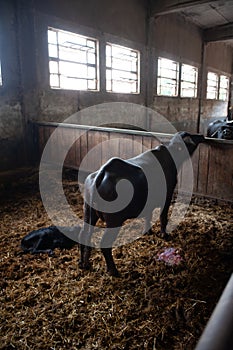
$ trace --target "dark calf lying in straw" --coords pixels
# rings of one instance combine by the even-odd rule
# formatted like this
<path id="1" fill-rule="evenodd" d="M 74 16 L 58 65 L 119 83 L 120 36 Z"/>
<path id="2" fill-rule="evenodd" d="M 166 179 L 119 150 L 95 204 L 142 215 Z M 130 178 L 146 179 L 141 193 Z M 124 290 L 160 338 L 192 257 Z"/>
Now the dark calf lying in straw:
<path id="1" fill-rule="evenodd" d="M 21 242 L 21 247 L 24 252 L 33 254 L 40 253 L 47 253 L 52 256 L 54 248 L 66 249 L 70 249 L 78 243 L 61 232 L 62 231 L 72 235 L 77 233 L 78 234 L 80 230 L 80 227 L 76 227 L 72 228 L 68 227 L 61 227 L 60 230 L 55 226 L 51 226 L 39 229 L 31 232 L 24 237 Z"/>

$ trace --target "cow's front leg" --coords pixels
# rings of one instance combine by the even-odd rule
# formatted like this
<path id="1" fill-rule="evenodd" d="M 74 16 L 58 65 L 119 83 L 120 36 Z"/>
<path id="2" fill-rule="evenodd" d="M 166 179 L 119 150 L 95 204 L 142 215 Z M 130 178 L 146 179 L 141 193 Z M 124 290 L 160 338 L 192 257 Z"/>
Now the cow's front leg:
<path id="1" fill-rule="evenodd" d="M 104 256 L 106 262 L 108 274 L 115 277 L 119 277 L 120 275 L 116 267 L 112 254 L 112 247 L 117 237 L 120 227 L 115 227 L 117 228 L 106 228 L 106 229 L 102 238 L 101 243 L 101 250 Z"/>
<path id="2" fill-rule="evenodd" d="M 82 269 L 89 270 L 91 266 L 89 261 L 91 253 L 91 247 L 80 244 L 80 253 L 79 268 Z"/>

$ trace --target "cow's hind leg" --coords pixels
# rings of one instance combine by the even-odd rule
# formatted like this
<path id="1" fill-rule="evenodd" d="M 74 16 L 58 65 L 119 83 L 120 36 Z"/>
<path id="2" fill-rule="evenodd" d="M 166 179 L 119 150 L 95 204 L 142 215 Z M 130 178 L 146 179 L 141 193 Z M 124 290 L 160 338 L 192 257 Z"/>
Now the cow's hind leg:
<path id="1" fill-rule="evenodd" d="M 106 229 L 102 238 L 101 243 L 101 250 L 104 256 L 106 262 L 107 268 L 107 272 L 112 276 L 119 277 L 120 275 L 116 267 L 112 254 L 112 247 L 116 239 L 120 229 L 120 227 L 116 227 L 114 228 L 106 228 Z"/>
<path id="2" fill-rule="evenodd" d="M 167 197 L 164 207 L 161 211 L 160 218 L 160 237 L 168 241 L 169 239 L 170 241 L 170 236 L 166 231 L 166 229 L 168 221 L 168 215 L 169 207 L 171 203 L 172 197 L 168 196 L 170 197 Z"/>
<path id="3" fill-rule="evenodd" d="M 80 250 L 80 256 L 79 267 L 82 269 L 90 269 L 90 263 L 89 261 L 91 253 L 91 240 L 95 225 L 98 220 L 98 217 L 95 211 L 87 205 L 86 204 L 84 211 L 85 211 L 84 216 L 84 223 L 83 227 L 80 232 L 79 236 Z"/>

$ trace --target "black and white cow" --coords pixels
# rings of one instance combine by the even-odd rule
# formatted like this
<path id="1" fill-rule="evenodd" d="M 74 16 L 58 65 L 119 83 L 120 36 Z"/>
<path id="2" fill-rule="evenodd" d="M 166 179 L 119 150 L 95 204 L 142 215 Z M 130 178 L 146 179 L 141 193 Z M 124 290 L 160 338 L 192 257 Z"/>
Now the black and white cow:
<path id="1" fill-rule="evenodd" d="M 48 227 L 39 229 L 33 231 L 29 233 L 22 239 L 21 243 L 21 247 L 24 253 L 29 253 L 33 254 L 40 253 L 47 253 L 52 256 L 54 248 L 66 249 L 70 249 L 78 243 L 71 239 L 61 232 L 58 227 L 54 226 L 50 226 Z M 80 227 L 73 227 L 75 228 L 67 227 L 59 228 L 65 232 L 72 234 L 78 234 L 80 230 Z"/>
<path id="2" fill-rule="evenodd" d="M 229 140 L 233 140 L 233 121 L 223 120 L 215 120 L 208 125 L 207 132 L 207 137 L 214 138 Z"/>
<path id="3" fill-rule="evenodd" d="M 160 218 L 161 232 L 161 237 L 167 239 L 169 235 L 166 232 L 168 211 L 177 181 L 177 174 L 180 167 L 187 158 L 192 155 L 199 143 L 204 142 L 205 138 L 201 135 L 192 135 L 186 132 L 178 132 L 171 140 L 167 146 L 161 144 L 157 147 L 128 160 L 123 160 L 119 158 L 112 158 L 97 171 L 89 175 L 85 182 L 84 211 L 84 224 L 81 230 L 79 238 L 81 254 L 79 265 L 81 269 L 89 269 L 90 265 L 89 261 L 91 250 L 90 242 L 96 224 L 98 219 L 102 219 L 106 224 L 106 229 L 101 242 L 100 246 L 106 262 L 108 273 L 113 276 L 118 276 L 118 271 L 115 265 L 112 254 L 112 246 L 124 221 L 131 218 L 144 217 L 146 220 L 146 231 L 150 230 L 151 224 L 152 212 L 156 207 L 161 208 Z M 117 205 L 111 211 L 111 204 L 117 202 L 119 190 L 126 201 L 128 192 L 127 182 L 130 182 L 132 187 L 132 196 L 129 202 L 121 209 L 117 210 Z"/>

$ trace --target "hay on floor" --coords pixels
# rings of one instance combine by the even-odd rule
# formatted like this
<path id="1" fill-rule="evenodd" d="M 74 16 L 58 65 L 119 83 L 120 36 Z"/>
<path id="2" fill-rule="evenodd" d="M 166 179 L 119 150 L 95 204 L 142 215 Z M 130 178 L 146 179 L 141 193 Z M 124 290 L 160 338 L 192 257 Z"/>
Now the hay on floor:
<path id="1" fill-rule="evenodd" d="M 121 275 L 119 279 L 110 277 L 106 274 L 104 260 L 99 250 L 93 250 L 92 259 L 92 271 L 81 271 L 78 267 L 79 252 L 77 247 L 61 251 L 57 249 L 53 258 L 43 254 L 35 255 L 21 254 L 20 241 L 28 232 L 51 224 L 43 207 L 35 180 L 33 176 L 18 186 L 12 187 L 5 192 L 0 204 L 0 227 L 1 231 L 0 250 L 1 297 L 0 310 L 1 323 L 0 338 L 0 349 L 39 349 L 75 349 L 124 350 L 129 349 L 186 350 L 194 348 L 215 306 L 232 271 L 233 258 L 232 253 L 233 244 L 232 205 L 219 205 L 206 200 L 193 200 L 184 219 L 173 233 L 171 242 L 166 242 L 154 235 L 144 236 L 130 244 L 114 249 L 114 256 Z M 64 181 L 64 189 L 69 202 L 77 214 L 82 217 L 82 200 L 78 192 L 78 184 L 70 174 Z M 182 263 L 177 266 L 168 266 L 157 260 L 158 253 L 168 246 L 177 247 L 182 257 Z M 153 227 L 154 232 L 159 232 L 159 226 L 156 222 Z"/>

